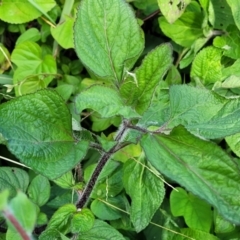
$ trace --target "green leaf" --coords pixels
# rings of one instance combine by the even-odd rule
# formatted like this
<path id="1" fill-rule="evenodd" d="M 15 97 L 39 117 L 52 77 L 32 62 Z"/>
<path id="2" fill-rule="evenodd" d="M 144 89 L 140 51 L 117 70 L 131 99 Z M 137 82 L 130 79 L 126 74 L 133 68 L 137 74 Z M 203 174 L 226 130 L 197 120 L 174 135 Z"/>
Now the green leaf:
<path id="1" fill-rule="evenodd" d="M 119 171 L 115 171 L 111 176 L 106 178 L 99 182 L 98 182 L 93 191 L 91 197 L 94 198 L 100 198 L 98 197 L 106 198 L 106 196 L 108 196 L 113 197 L 117 195 L 123 190 L 122 175 L 122 170 L 121 168 L 117 170 Z M 101 174 L 100 177 L 101 179 Z"/>
<path id="2" fill-rule="evenodd" d="M 74 21 L 75 19 L 69 16 L 65 16 L 65 20 L 57 25 L 56 27 L 51 27 L 51 33 L 53 37 L 58 43 L 59 45 L 65 49 L 74 48 L 73 37 L 73 29 Z"/>
<path id="3" fill-rule="evenodd" d="M 40 40 L 41 39 L 41 35 L 40 31 L 36 28 L 31 28 L 27 30 L 22 34 L 20 35 L 16 42 L 16 45 L 27 41 L 36 42 Z"/>
<path id="4" fill-rule="evenodd" d="M 18 191 L 17 195 L 11 201 L 9 205 L 9 210 L 10 208 L 11 212 L 21 225 L 29 234 L 32 232 L 35 226 L 35 223 L 37 219 L 37 210 L 36 205 L 29 200 L 25 194 L 19 191 Z M 16 231 L 16 229 L 8 222 L 12 230 Z"/>
<path id="5" fill-rule="evenodd" d="M 29 4 L 30 2 L 32 6 L 33 6 L 40 12 L 49 20 L 54 24 L 55 23 L 53 19 L 47 14 L 47 12 L 44 7 L 43 4 L 38 2 L 34 0 L 28 0 Z"/>
<path id="6" fill-rule="evenodd" d="M 102 115 L 102 117 L 108 118 L 116 115 L 120 115 L 127 119 L 132 118 L 136 118 L 140 116 L 130 107 L 125 105 L 123 101 L 116 90 L 106 87 L 99 85 L 95 85 L 83 91 L 77 96 L 75 100 L 76 104 L 76 108 L 78 112 L 80 112 L 85 109 L 89 108 L 95 111 L 96 111 Z"/>
<path id="7" fill-rule="evenodd" d="M 31 200 L 40 207 L 44 205 L 48 200 L 50 196 L 50 184 L 47 178 L 43 176 L 39 175 L 37 175 L 31 182 L 28 188 L 28 195 Z"/>
<path id="8" fill-rule="evenodd" d="M 220 214 L 224 216 L 224 218 L 237 224 L 240 224 L 240 212 L 239 207 L 240 203 L 236 192 L 240 191 L 239 180 L 240 182 L 240 176 L 238 167 L 231 157 L 227 154 L 219 147 L 214 143 L 197 138 L 190 134 L 182 127 L 178 127 L 172 131 L 170 135 L 159 135 L 147 134 L 142 138 L 141 143 L 147 158 L 156 169 L 171 179 L 177 182 L 188 190 L 216 207 Z"/>
<path id="9" fill-rule="evenodd" d="M 211 234 L 201 231 L 200 231 L 193 229 L 186 228 L 182 228 L 181 230 L 181 234 L 183 234 L 187 236 L 191 237 L 191 239 L 196 239 L 196 240 L 200 239 L 215 240 L 219 240 L 219 238 Z M 179 236 L 176 236 L 171 239 L 173 240 L 184 240 L 187 238 L 183 237 L 179 238 Z"/>
<path id="10" fill-rule="evenodd" d="M 0 74 L 0 84 L 12 84 L 13 83 L 12 76 L 10 76 L 6 74 Z"/>
<path id="11" fill-rule="evenodd" d="M 61 235 L 59 231 L 55 229 L 54 229 L 50 228 L 52 229 L 47 229 L 41 233 L 40 237 L 39 235 L 39 240 L 52 240 L 61 239 Z"/>
<path id="12" fill-rule="evenodd" d="M 240 29 L 240 13 L 239 15 L 240 2 L 237 0 L 227 0 L 227 2 L 229 5 L 231 9 L 232 13 L 236 26 Z"/>
<path id="13" fill-rule="evenodd" d="M 214 232 L 218 234 L 221 233 L 228 233 L 233 232 L 235 228 L 235 224 L 233 224 L 226 220 L 220 215 L 216 212 L 214 220 Z"/>
<path id="14" fill-rule="evenodd" d="M 77 142 L 73 137 L 71 124 L 72 119 L 68 109 L 58 94 L 50 90 L 43 90 L 35 93 L 16 98 L 0 106 L 0 131 L 7 141 L 7 146 L 11 152 L 17 156 L 23 163 L 29 166 L 35 171 L 51 179 L 55 179 L 71 169 L 84 157 L 87 151 L 88 145 L 86 141 Z"/>
<path id="15" fill-rule="evenodd" d="M 124 166 L 124 173 L 123 178 L 124 186 L 128 195 L 129 195 L 131 199 L 130 218 L 133 224 L 136 231 L 139 232 L 147 226 L 151 220 L 154 214 L 160 206 L 163 200 L 165 193 L 164 185 L 162 181 L 152 172 L 144 166 L 146 163 L 142 157 L 140 157 L 137 162 L 131 159 L 126 162 Z M 147 165 L 149 167 L 151 166 Z"/>
<path id="16" fill-rule="evenodd" d="M 140 0 L 136 0 L 134 1 L 133 2 L 134 6 L 143 12 L 146 16 L 156 11 L 157 9 L 158 11 L 158 5 L 157 0 L 143 0 L 145 1 Z M 130 2 L 132 1 L 127 1 Z"/>
<path id="17" fill-rule="evenodd" d="M 23 170 L 19 168 L 7 167 L 1 167 L 0 170 L 0 191 L 2 191 L 6 189 L 9 191 L 9 196 L 12 197 L 15 195 L 17 190 L 21 190 L 21 191 L 25 192 L 29 183 L 29 177 L 27 173 Z"/>
<path id="18" fill-rule="evenodd" d="M 47 87 L 57 73 L 56 61 L 53 56 L 48 54 L 44 55 L 41 48 L 38 44 L 33 42 L 28 41 L 17 45 L 12 53 L 11 59 L 13 63 L 15 63 L 18 67 L 14 74 L 14 83 L 18 85 L 15 88 L 16 94 L 19 95 L 37 91 L 38 90 Z"/>
<path id="19" fill-rule="evenodd" d="M 216 29 L 221 29 L 225 30 L 229 25 L 234 24 L 235 24 L 234 21 L 232 12 L 230 7 L 227 2 L 227 0 L 220 0 L 222 1 L 216 0 L 208 0 L 209 2 L 209 6 L 208 10 L 209 14 L 209 21 L 215 30 Z"/>
<path id="20" fill-rule="evenodd" d="M 239 59 L 235 61 L 232 65 L 227 67 L 223 69 L 222 68 L 222 73 L 224 77 L 225 78 L 229 77 L 234 76 L 240 77 L 240 59 Z"/>
<path id="21" fill-rule="evenodd" d="M 53 215 L 49 221 L 47 228 L 47 230 L 50 229 L 54 229 L 58 230 L 63 233 L 68 233 L 71 227 L 71 221 L 74 213 L 75 214 L 77 211 L 76 206 L 73 204 L 66 204 L 58 209 Z"/>
<path id="22" fill-rule="evenodd" d="M 180 62 L 180 69 L 186 68 L 188 65 L 192 64 L 193 60 L 194 59 L 196 55 L 199 51 L 209 40 L 208 38 L 204 37 L 198 39 L 192 44 L 190 49 L 182 59 Z"/>
<path id="23" fill-rule="evenodd" d="M 233 152 L 239 157 L 240 157 L 240 133 L 236 133 L 236 134 L 226 137 L 225 139 L 227 143 Z"/>
<path id="24" fill-rule="evenodd" d="M 73 215 L 73 216 L 71 224 L 71 232 L 74 233 L 81 233 L 89 231 L 93 226 L 94 224 L 95 218 L 93 214 L 89 209 L 85 208 L 84 207 L 81 211 Z"/>
<path id="25" fill-rule="evenodd" d="M 178 226 L 174 221 L 172 216 L 169 213 L 162 209 L 158 209 L 153 218 L 151 222 L 143 232 L 147 239 L 148 240 L 156 240 L 157 235 L 158 239 L 165 240 L 172 240 L 175 236 L 177 240 L 186 240 L 188 239 L 183 237 L 179 234 L 180 230 Z"/>
<path id="26" fill-rule="evenodd" d="M 92 0 L 83 0 L 80 4 L 74 28 L 75 33 L 74 37 L 76 51 L 83 64 L 98 76 L 101 78 L 112 81 L 116 84 L 122 83 L 124 73 L 132 68 L 137 59 L 140 55 L 143 49 L 144 45 L 143 35 L 132 10 L 126 2 L 121 0 L 102 0 L 98 1 Z"/>
<path id="27" fill-rule="evenodd" d="M 16 1 L 14 0 L 3 0 L 1 1 L 0 10 L 0 19 L 6 22 L 11 23 L 18 24 L 28 22 L 41 16 L 43 14 L 27 0 Z M 54 0 L 49 0 L 45 2 L 41 0 L 35 0 L 35 2 L 44 12 L 48 12 L 50 10 L 56 5 Z"/>
<path id="28" fill-rule="evenodd" d="M 211 91 L 182 85 L 183 86 L 172 86 L 170 89 L 170 109 L 168 114 L 170 119 L 167 120 L 167 127 L 172 128 L 176 126 L 181 124 L 187 128 L 193 134 L 204 138 L 213 139 L 225 137 L 239 132 L 240 123 L 239 116 L 240 103 L 239 99 L 226 99 Z"/>
<path id="29" fill-rule="evenodd" d="M 204 85 L 207 84 L 213 83 L 219 80 L 221 80 L 222 76 L 221 68 L 222 70 L 221 62 L 222 52 L 221 50 L 211 46 L 205 48 L 198 53 L 194 60 L 192 64 L 191 73 L 191 78 L 196 79 L 200 79 Z"/>
<path id="30" fill-rule="evenodd" d="M 39 212 L 37 218 L 37 220 L 36 225 L 41 226 L 46 225 L 48 222 L 48 218 L 46 214 L 42 212 Z"/>
<path id="31" fill-rule="evenodd" d="M 124 209 L 125 208 L 123 200 L 121 196 L 117 197 L 111 198 L 108 197 L 106 201 L 107 203 L 103 202 L 98 199 L 95 199 L 91 204 L 91 209 L 94 215 L 98 218 L 102 220 L 115 220 L 121 218 L 122 214 L 120 211 L 115 208 L 111 207 L 111 205 L 115 206 L 120 209 Z M 107 202 L 108 203 L 110 204 L 108 206 Z"/>
<path id="32" fill-rule="evenodd" d="M 147 109 L 150 104 L 153 95 L 156 87 L 162 79 L 165 74 L 170 67 L 172 63 L 172 47 L 168 44 L 163 44 L 156 48 L 147 55 L 143 61 L 141 66 L 133 73 L 126 78 L 121 87 L 121 93 L 123 97 L 127 100 L 127 104 L 134 106 L 137 112 L 141 114 Z"/>
<path id="33" fill-rule="evenodd" d="M 8 189 L 6 189 L 0 192 L 0 211 L 4 210 L 7 206 L 8 200 L 10 193 Z"/>
<path id="34" fill-rule="evenodd" d="M 218 48 L 219 48 L 223 51 L 223 55 L 234 59 L 239 59 L 240 57 L 240 47 L 238 44 L 240 40 L 240 35 L 239 30 L 236 26 L 232 25 L 230 25 L 226 30 L 226 34 L 222 36 L 217 36 L 214 40 L 213 45 Z"/>
<path id="35" fill-rule="evenodd" d="M 180 45 L 184 47 L 191 47 L 191 46 L 194 42 L 196 40 L 201 37 L 203 37 L 202 26 L 201 27 L 203 18 L 202 14 L 191 12 L 185 12 L 177 21 L 172 24 L 169 23 L 166 19 L 167 18 L 161 17 L 159 19 L 159 23 L 160 27 L 164 34 L 170 38 L 175 42 Z"/>
<path id="36" fill-rule="evenodd" d="M 183 13 L 185 10 L 187 6 L 191 1 L 192 0 L 174 0 L 170 1 L 162 0 L 158 0 L 158 4 L 161 12 L 163 15 L 167 20 L 170 24 L 174 23 Z"/>
<path id="37" fill-rule="evenodd" d="M 170 197 L 170 201 L 171 211 L 174 216 L 183 216 L 187 225 L 192 229 L 200 230 L 205 232 L 209 232 L 211 228 L 212 222 L 212 213 L 211 206 L 206 203 L 206 202 L 191 194 L 189 194 L 183 189 L 178 187 L 177 189 L 172 191 Z"/>
<path id="38" fill-rule="evenodd" d="M 72 171 L 68 171 L 59 178 L 55 179 L 54 182 L 59 186 L 63 188 L 64 188 L 68 189 L 73 187 L 75 183 L 75 181 L 73 176 Z"/>
<path id="39" fill-rule="evenodd" d="M 22 238 L 20 234 L 14 230 L 10 228 L 7 229 L 6 238 L 2 239 L 5 240 L 13 240 L 11 239 L 18 240 L 22 240 Z"/>
<path id="40" fill-rule="evenodd" d="M 99 239 L 106 240 L 125 240 L 125 238 L 115 229 L 109 225 L 105 222 L 99 220 L 95 220 L 95 222 L 93 228 L 86 232 L 80 235 L 78 239 L 77 237 L 77 240 L 101 240 Z"/>

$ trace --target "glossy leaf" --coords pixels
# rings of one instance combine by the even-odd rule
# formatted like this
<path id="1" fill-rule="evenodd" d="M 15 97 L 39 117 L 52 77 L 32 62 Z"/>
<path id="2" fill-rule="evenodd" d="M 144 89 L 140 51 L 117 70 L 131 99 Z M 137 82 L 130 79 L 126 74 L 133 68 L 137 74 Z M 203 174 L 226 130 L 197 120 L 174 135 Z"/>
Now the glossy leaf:
<path id="1" fill-rule="evenodd" d="M 28 41 L 18 44 L 12 53 L 11 59 L 13 63 L 15 63 L 18 67 L 14 74 L 14 82 L 16 85 L 15 90 L 17 95 L 20 95 L 37 91 L 38 90 L 47 87 L 54 77 L 57 72 L 56 62 L 53 56 L 48 54 L 44 55 L 41 48 L 37 43 Z"/>
<path id="2" fill-rule="evenodd" d="M 44 205 L 48 200 L 50 196 L 50 184 L 47 178 L 43 176 L 39 175 L 37 175 L 31 182 L 28 188 L 28 195 L 31 200 L 40 207 Z"/>
<path id="3" fill-rule="evenodd" d="M 201 26 L 203 18 L 201 14 L 192 12 L 185 12 L 177 21 L 172 24 L 169 23 L 164 17 L 160 17 L 159 20 L 159 24 L 161 29 L 164 33 L 164 34 L 170 38 L 175 42 L 180 45 L 184 47 L 191 47 L 191 46 L 194 42 L 194 41 L 203 36 L 202 30 L 202 26 Z"/>
<path id="4" fill-rule="evenodd" d="M 139 232 L 147 226 L 151 220 L 154 214 L 160 206 L 163 200 L 165 193 L 164 185 L 162 181 L 153 173 L 148 169 L 143 166 L 147 163 L 142 158 L 138 158 L 139 163 L 131 159 L 126 162 L 124 166 L 124 173 L 123 178 L 124 186 L 128 195 L 129 195 L 131 199 L 130 218 L 133 224 L 136 231 Z"/>
<path id="5" fill-rule="evenodd" d="M 0 19 L 9 23 L 19 24 L 22 23 L 28 22 L 41 16 L 42 12 L 40 11 L 27 0 L 16 1 L 14 0 L 3 0 L 1 1 L 0 10 Z M 46 2 L 39 0 L 35 0 L 35 3 L 39 6 L 40 6 L 43 11 L 46 12 L 52 9 L 55 5 L 55 1 L 53 0 L 49 0 Z"/>
<path id="6" fill-rule="evenodd" d="M 111 117 L 116 115 L 120 115 L 126 118 L 136 118 L 140 116 L 130 107 L 125 105 L 124 102 L 119 95 L 117 91 L 111 88 L 106 87 L 99 85 L 95 85 L 83 91 L 77 96 L 75 100 L 76 104 L 76 108 L 78 112 L 80 112 L 85 109 L 89 108 L 100 113 L 102 117 L 106 118 Z"/>
<path id="7" fill-rule="evenodd" d="M 195 195 L 196 195 L 205 200 L 215 207 L 223 217 L 237 224 L 240 224 L 240 212 L 238 195 L 235 193 L 240 190 L 239 184 L 240 176 L 237 164 L 219 147 L 214 143 L 197 138 L 190 134 L 182 127 L 178 127 L 172 131 L 170 135 L 154 135 L 146 134 L 141 141 L 141 144 L 145 152 L 147 158 L 156 169 L 169 178 L 177 182 Z"/>
<path id="8" fill-rule="evenodd" d="M 191 77 L 194 79 L 199 79 L 205 85 L 216 82 L 216 81 L 221 80 L 222 76 L 221 70 L 222 68 L 221 63 L 222 51 L 218 49 L 211 46 L 212 47 L 209 47 L 205 48 L 198 53 L 194 60 L 192 64 L 191 73 Z"/>
<path id="9" fill-rule="evenodd" d="M 132 10 L 126 2 L 121 0 L 102 0 L 98 1 L 92 0 L 83 0 L 80 4 L 74 28 L 75 33 L 74 38 L 76 51 L 79 57 L 86 67 L 96 74 L 99 77 L 110 80 L 117 84 L 121 83 L 123 79 L 123 74 L 130 70 L 143 50 L 144 44 L 142 32 L 139 26 Z"/>
<path id="10" fill-rule="evenodd" d="M 71 224 L 71 232 L 76 233 L 81 233 L 89 231 L 93 226 L 94 224 L 95 218 L 93 214 L 89 209 L 85 208 L 84 207 L 81 211 L 73 215 L 72 221 Z"/>
<path id="11" fill-rule="evenodd" d="M 174 216 L 183 216 L 187 225 L 192 229 L 200 230 L 205 232 L 209 232 L 212 224 L 212 213 L 211 206 L 204 201 L 195 196 L 191 194 L 189 194 L 183 189 L 178 187 L 177 190 L 172 190 L 170 197 L 170 201 L 171 211 Z"/>
<path id="12" fill-rule="evenodd" d="M 29 177 L 27 173 L 23 170 L 19 168 L 7 167 L 1 167 L 0 170 L 0 191 L 7 189 L 9 192 L 10 197 L 13 197 L 16 193 L 17 190 L 21 190 L 21 191 L 25 192 L 29 183 Z"/>
<path id="13" fill-rule="evenodd" d="M 162 0 L 158 0 L 158 4 L 161 12 L 165 18 L 166 18 L 168 22 L 172 24 L 173 23 L 182 15 L 185 10 L 187 6 L 191 1 L 192 0 L 174 0 L 170 1 Z"/>
<path id="14" fill-rule="evenodd" d="M 93 228 L 86 232 L 80 235 L 78 239 L 77 237 L 77 240 L 98 240 L 102 239 L 107 240 L 113 240 L 111 239 L 118 240 L 125 240 L 125 238 L 115 229 L 111 226 L 105 222 L 99 220 L 95 220 L 95 222 Z"/>
<path id="15" fill-rule="evenodd" d="M 172 50 L 170 44 L 163 44 L 153 50 L 146 56 L 141 65 L 134 73 L 130 73 L 123 83 L 121 87 L 121 94 L 127 101 L 126 103 L 135 107 L 136 111 L 141 114 L 147 109 L 150 104 L 153 95 L 156 87 L 162 79 L 165 74 L 170 67 L 172 63 Z"/>
<path id="16" fill-rule="evenodd" d="M 17 156 L 23 163 L 29 166 L 35 171 L 51 179 L 57 178 L 74 167 L 85 155 L 89 144 L 85 141 L 78 142 L 74 138 L 72 133 L 71 124 L 72 119 L 68 109 L 58 94 L 53 91 L 47 90 L 43 90 L 38 92 L 20 97 L 1 105 L 0 110 L 0 131 L 7 141 L 7 146 L 11 152 Z"/>

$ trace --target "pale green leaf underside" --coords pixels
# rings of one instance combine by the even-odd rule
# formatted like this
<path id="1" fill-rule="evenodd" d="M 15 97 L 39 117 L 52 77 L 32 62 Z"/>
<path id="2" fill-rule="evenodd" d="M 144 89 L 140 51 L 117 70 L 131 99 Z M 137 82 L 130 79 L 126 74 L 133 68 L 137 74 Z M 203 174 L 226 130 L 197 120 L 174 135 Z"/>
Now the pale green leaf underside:
<path id="1" fill-rule="evenodd" d="M 99 85 L 95 85 L 81 92 L 76 98 L 76 108 L 78 112 L 80 112 L 85 109 L 91 109 L 101 114 L 102 117 L 106 118 L 111 117 L 116 115 L 120 115 L 126 118 L 136 118 L 140 116 L 131 108 L 132 107 L 126 106 L 123 102 L 123 101 L 116 90 L 106 87 Z"/>
<path id="2" fill-rule="evenodd" d="M 220 214 L 230 221 L 239 224 L 240 222 L 240 207 L 239 196 L 240 188 L 239 184 L 240 178 L 240 173 L 238 167 L 234 161 L 222 150 L 216 144 L 196 138 L 185 130 L 183 127 L 178 127 L 172 131 L 170 135 L 145 135 L 141 141 L 141 144 L 145 152 L 147 158 L 155 168 L 165 175 L 190 191 L 194 194 L 207 201 L 212 205 L 216 207 Z"/>
<path id="3" fill-rule="evenodd" d="M 128 76 L 128 77 L 123 83 L 121 87 L 121 93 L 123 97 L 127 100 L 127 104 L 131 105 L 135 107 L 138 113 L 143 113 L 149 106 L 156 87 L 162 79 L 164 75 L 172 64 L 172 47 L 168 44 L 162 44 L 153 50 L 146 56 L 141 65 L 133 74 Z"/>
<path id="4" fill-rule="evenodd" d="M 125 1 L 119 0 L 83 0 L 80 4 L 74 28 L 75 36 L 75 48 L 77 53 L 83 64 L 98 76 L 102 78 L 111 80 L 119 84 L 122 80 L 124 71 L 131 69 L 137 59 L 142 51 L 144 46 L 144 44 L 142 32 L 135 18 L 133 11 Z"/>
<path id="5" fill-rule="evenodd" d="M 174 0 L 170 1 L 162 0 L 158 0 L 158 4 L 162 14 L 166 18 L 168 22 L 172 24 L 174 22 L 181 16 L 184 11 L 186 7 L 191 1 L 192 0 Z"/>
<path id="6" fill-rule="evenodd" d="M 131 201 L 130 218 L 134 226 L 136 231 L 139 232 L 145 228 L 149 223 L 157 210 L 160 206 L 164 198 L 165 193 L 164 186 L 163 182 L 155 175 L 142 165 L 147 163 L 142 159 L 138 159 L 139 163 L 136 162 L 131 159 L 125 163 L 123 180 L 126 191 L 130 197 Z"/>
<path id="7" fill-rule="evenodd" d="M 0 19 L 4 21 L 9 23 L 18 24 L 28 22 L 41 16 L 42 12 L 40 11 L 35 7 L 27 0 L 16 1 L 14 0 L 2 0 L 0 6 Z M 43 12 L 47 12 L 52 9 L 55 5 L 55 1 L 53 0 L 44 1 L 40 0 L 35 0 L 35 4 L 39 6 Z"/>
<path id="8" fill-rule="evenodd" d="M 9 150 L 20 159 L 23 163 L 49 178 L 52 179 L 59 177 L 64 173 L 73 168 L 84 156 L 87 150 L 88 146 L 87 142 L 78 142 L 72 137 L 71 120 L 71 116 L 65 104 L 61 98 L 55 91 L 43 90 L 32 94 L 23 96 L 1 105 L 0 110 L 0 131 L 6 140 Z"/>

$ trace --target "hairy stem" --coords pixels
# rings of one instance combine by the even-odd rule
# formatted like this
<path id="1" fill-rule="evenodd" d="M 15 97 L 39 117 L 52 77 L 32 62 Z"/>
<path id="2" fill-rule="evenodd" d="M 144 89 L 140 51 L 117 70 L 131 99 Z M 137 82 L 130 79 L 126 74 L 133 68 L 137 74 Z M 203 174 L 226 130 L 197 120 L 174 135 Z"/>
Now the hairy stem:
<path id="1" fill-rule="evenodd" d="M 77 203 L 76 204 L 77 208 L 80 209 L 84 207 L 88 200 L 93 190 L 93 189 L 97 182 L 97 180 L 101 172 L 108 161 L 111 157 L 113 153 L 114 153 L 122 147 L 121 139 L 122 141 L 125 133 L 128 128 L 129 121 L 127 120 L 123 120 L 123 124 L 116 136 L 114 140 L 117 142 L 109 151 L 104 153 L 100 159 L 91 177 Z"/>

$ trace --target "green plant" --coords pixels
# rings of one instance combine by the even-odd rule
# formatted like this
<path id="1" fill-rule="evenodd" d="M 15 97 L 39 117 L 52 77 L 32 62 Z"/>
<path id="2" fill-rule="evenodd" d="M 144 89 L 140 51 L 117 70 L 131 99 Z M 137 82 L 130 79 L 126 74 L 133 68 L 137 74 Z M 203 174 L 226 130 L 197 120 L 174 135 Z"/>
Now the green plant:
<path id="1" fill-rule="evenodd" d="M 26 1 L 27 6 L 35 11 L 29 16 L 9 18 L 10 10 L 7 1 L 3 0 L 0 10 L 1 19 L 7 22 L 22 24 L 18 26 L 22 32 L 11 55 L 14 71 L 9 70 L 0 79 L 7 89 L 2 89 L 2 103 L 0 107 L 0 141 L 29 170 L 8 166 L 0 167 L 1 189 L 0 202 L 1 219 L 4 225 L 8 226 L 6 234 L 2 234 L 3 239 L 89 239 L 155 239 L 156 235 L 160 239 L 238 239 L 240 219 L 239 204 L 239 129 L 240 125 L 239 114 L 240 109 L 238 75 L 238 37 L 239 31 L 237 9 L 238 3 L 234 1 L 222 1 L 220 6 L 216 0 L 186 1 L 136 1 L 131 5 L 122 0 L 82 0 L 76 13 L 73 0 L 58 5 L 48 13 L 53 6 L 36 1 Z M 160 8 L 162 15 L 158 20 L 161 31 L 155 30 L 161 37 L 162 44 L 158 45 L 158 38 L 141 30 L 141 20 L 135 18 L 135 8 L 144 16 Z M 62 36 L 74 35 L 75 50 L 80 60 L 64 57 L 64 50 L 73 47 L 73 41 Z M 26 29 L 25 23 L 36 18 L 42 33 L 36 28 Z M 2 46 L 4 66 L 10 65 L 7 49 Z M 9 1 L 12 8 L 21 9 L 22 4 Z M 145 40 L 155 42 L 144 48 Z M 221 21 L 222 8 L 226 17 L 225 21 Z M 54 26 L 56 18 L 60 18 L 60 25 Z M 184 73 L 187 83 L 181 84 Z M 172 41 L 166 44 L 166 37 Z M 37 18 L 43 14 L 44 20 Z M 228 147 L 222 148 L 223 142 Z"/>

